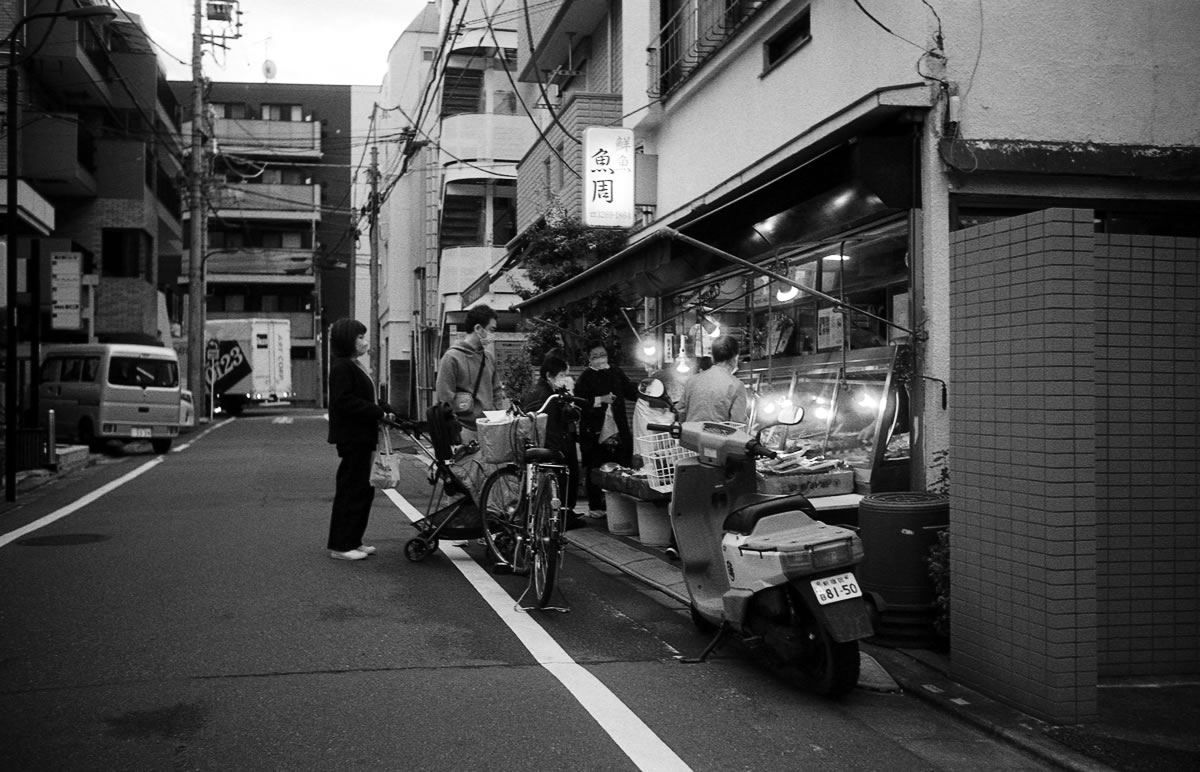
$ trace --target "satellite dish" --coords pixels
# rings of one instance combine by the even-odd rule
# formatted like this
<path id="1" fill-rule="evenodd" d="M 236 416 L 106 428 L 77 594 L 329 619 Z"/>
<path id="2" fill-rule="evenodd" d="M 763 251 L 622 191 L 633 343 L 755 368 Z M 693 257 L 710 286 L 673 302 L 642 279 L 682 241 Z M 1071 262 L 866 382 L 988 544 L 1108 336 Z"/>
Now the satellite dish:
<path id="1" fill-rule="evenodd" d="M 264 61 L 262 68 L 264 77 L 269 80 L 275 78 L 277 70 L 275 63 L 270 59 Z"/>

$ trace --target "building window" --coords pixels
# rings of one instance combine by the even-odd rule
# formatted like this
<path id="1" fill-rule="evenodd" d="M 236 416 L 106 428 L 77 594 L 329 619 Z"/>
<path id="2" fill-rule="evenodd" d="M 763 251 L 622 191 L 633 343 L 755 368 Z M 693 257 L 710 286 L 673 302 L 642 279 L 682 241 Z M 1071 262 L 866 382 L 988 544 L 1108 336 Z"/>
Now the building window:
<path id="1" fill-rule="evenodd" d="M 498 90 L 494 92 L 493 113 L 500 115 L 515 115 L 517 105 L 515 92 L 508 90 Z"/>
<path id="2" fill-rule="evenodd" d="M 142 256 L 150 254 L 150 240 L 148 235 L 138 229 L 104 228 L 102 232 L 101 275 L 111 277 L 141 277 L 146 263 Z"/>
<path id="3" fill-rule="evenodd" d="M 302 105 L 292 104 L 264 104 L 262 107 L 262 120 L 267 121 L 273 121 L 296 122 L 303 121 Z"/>
<path id="4" fill-rule="evenodd" d="M 217 118 L 232 119 L 244 119 L 248 117 L 248 109 L 246 103 L 223 103 L 215 102 L 211 104 L 211 109 Z"/>
<path id="5" fill-rule="evenodd" d="M 426 47 L 421 49 L 423 61 L 430 62 L 434 61 L 437 55 L 437 48 Z"/>
<path id="6" fill-rule="evenodd" d="M 765 42 L 763 47 L 764 61 L 764 73 L 772 69 L 811 40 L 810 11 L 807 6 L 798 16 Z"/>
<path id="7" fill-rule="evenodd" d="M 484 112 L 484 74 L 482 70 L 446 66 L 444 73 L 442 101 L 442 116 L 478 113 Z"/>

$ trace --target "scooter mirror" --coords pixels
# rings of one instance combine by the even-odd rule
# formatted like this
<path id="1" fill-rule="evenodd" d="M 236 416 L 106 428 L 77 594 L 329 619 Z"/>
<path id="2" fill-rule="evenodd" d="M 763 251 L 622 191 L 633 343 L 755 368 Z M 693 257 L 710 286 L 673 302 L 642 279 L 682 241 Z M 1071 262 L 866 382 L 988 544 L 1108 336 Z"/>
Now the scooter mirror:
<path id="1" fill-rule="evenodd" d="M 663 382 L 657 378 L 644 378 L 639 385 L 639 393 L 644 396 L 651 398 L 659 398 L 663 397 L 666 391 Z"/>
<path id="2" fill-rule="evenodd" d="M 777 425 L 792 426 L 800 424 L 804 417 L 804 409 L 800 406 L 793 404 L 790 399 L 782 398 L 761 398 L 757 407 L 757 423 L 761 429 Z"/>

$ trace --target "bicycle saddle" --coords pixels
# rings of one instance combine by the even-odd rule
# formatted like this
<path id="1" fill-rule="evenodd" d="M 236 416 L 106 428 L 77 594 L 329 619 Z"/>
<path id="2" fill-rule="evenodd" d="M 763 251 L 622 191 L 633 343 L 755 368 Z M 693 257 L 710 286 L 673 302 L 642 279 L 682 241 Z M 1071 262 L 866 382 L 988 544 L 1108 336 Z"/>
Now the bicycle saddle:
<path id="1" fill-rule="evenodd" d="M 524 450 L 523 459 L 523 463 L 561 463 L 566 459 L 561 451 L 542 448 L 529 448 Z"/>

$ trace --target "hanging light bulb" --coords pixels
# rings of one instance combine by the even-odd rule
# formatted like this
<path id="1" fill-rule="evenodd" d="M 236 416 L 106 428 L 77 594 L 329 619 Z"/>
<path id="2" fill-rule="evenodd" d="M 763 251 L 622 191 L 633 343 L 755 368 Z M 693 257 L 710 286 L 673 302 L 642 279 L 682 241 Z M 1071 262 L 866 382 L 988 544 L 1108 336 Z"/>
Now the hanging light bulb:
<path id="1" fill-rule="evenodd" d="M 776 295 L 778 301 L 785 302 L 793 299 L 799 295 L 799 289 L 790 285 L 786 285 L 779 288 Z"/>
<path id="2" fill-rule="evenodd" d="M 647 337 L 642 339 L 642 350 L 644 357 L 651 358 L 655 356 L 657 352 L 657 347 L 654 339 Z"/>
<path id="3" fill-rule="evenodd" d="M 686 373 L 690 372 L 690 367 L 687 363 L 686 357 L 680 356 L 678 360 L 676 370 L 680 373 Z"/>

